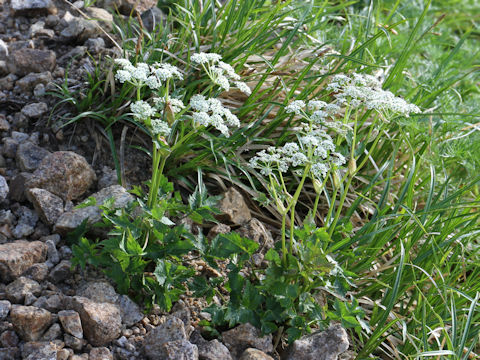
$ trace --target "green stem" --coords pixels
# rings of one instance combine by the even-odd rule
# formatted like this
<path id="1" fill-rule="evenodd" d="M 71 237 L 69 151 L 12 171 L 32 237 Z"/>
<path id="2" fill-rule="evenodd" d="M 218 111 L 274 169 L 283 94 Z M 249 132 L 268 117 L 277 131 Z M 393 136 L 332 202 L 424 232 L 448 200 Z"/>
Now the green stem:
<path id="1" fill-rule="evenodd" d="M 281 232 L 282 240 L 282 261 L 285 268 L 287 265 L 287 260 L 286 241 L 286 233 L 285 235 L 286 229 L 286 217 L 287 213 L 283 213 L 282 216 L 282 234 Z"/>

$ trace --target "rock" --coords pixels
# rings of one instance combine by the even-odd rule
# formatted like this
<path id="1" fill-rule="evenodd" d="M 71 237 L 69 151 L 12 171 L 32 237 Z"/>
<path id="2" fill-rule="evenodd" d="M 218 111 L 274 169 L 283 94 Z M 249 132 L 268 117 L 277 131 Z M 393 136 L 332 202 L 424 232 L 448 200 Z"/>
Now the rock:
<path id="1" fill-rule="evenodd" d="M 41 162 L 46 156 L 51 153 L 47 150 L 40 147 L 29 141 L 26 141 L 19 145 L 16 154 L 16 162 L 21 171 L 31 172 L 37 169 Z"/>
<path id="2" fill-rule="evenodd" d="M 90 38 L 85 42 L 85 46 L 87 46 L 89 52 L 95 54 L 100 53 L 105 47 L 105 41 L 100 37 L 96 38 Z"/>
<path id="3" fill-rule="evenodd" d="M 11 281 L 20 275 L 31 266 L 36 263 L 43 262 L 46 260 L 47 248 L 44 243 L 37 241 L 30 242 L 23 240 L 17 240 L 17 241 L 7 244 L 0 245 L 0 278 L 5 282 Z"/>
<path id="4" fill-rule="evenodd" d="M 186 340 L 176 340 L 165 342 L 162 346 L 162 350 L 159 354 L 162 359 L 169 360 L 198 360 L 198 350 L 196 345 L 192 344 Z"/>
<path id="5" fill-rule="evenodd" d="M 99 25 L 103 28 L 108 31 L 112 30 L 113 15 L 108 11 L 102 8 L 98 7 L 93 7 L 91 6 L 86 9 L 86 12 L 89 18 L 99 22 Z"/>
<path id="6" fill-rule="evenodd" d="M 39 283 L 31 279 L 24 277 L 20 277 L 5 287 L 5 290 L 7 299 L 14 303 L 23 303 L 24 299 L 27 294 L 31 294 L 38 295 L 41 293 L 42 289 Z"/>
<path id="7" fill-rule="evenodd" d="M 46 278 L 48 274 L 48 267 L 46 263 L 39 263 L 32 265 L 23 275 L 34 280 L 38 282 L 44 281 Z"/>
<path id="8" fill-rule="evenodd" d="M 13 130 L 11 135 L 14 140 L 19 143 L 23 143 L 25 141 L 29 138 L 29 135 L 27 133 L 15 131 L 14 132 Z"/>
<path id="9" fill-rule="evenodd" d="M 218 206 L 219 210 L 221 211 L 221 215 L 219 215 L 220 220 L 226 220 L 232 223 L 237 225 L 241 225 L 247 222 L 251 219 L 251 214 L 249 209 L 243 197 L 235 188 L 231 187 L 223 194 L 223 198 L 219 201 Z"/>
<path id="10" fill-rule="evenodd" d="M 120 309 L 122 318 L 122 323 L 128 327 L 129 327 L 142 320 L 144 315 L 141 311 L 139 306 L 134 302 L 126 295 L 119 295 L 117 303 Z"/>
<path id="11" fill-rule="evenodd" d="M 63 309 L 64 307 L 64 300 L 63 295 L 59 294 L 53 294 L 55 295 L 47 296 L 42 296 L 32 305 L 34 306 L 45 309 L 51 312 L 57 312 Z"/>
<path id="12" fill-rule="evenodd" d="M 216 339 L 209 341 L 205 340 L 198 331 L 194 331 L 190 337 L 190 341 L 196 345 L 198 349 L 199 358 L 202 360 L 232 360 L 230 353 L 226 346 Z"/>
<path id="13" fill-rule="evenodd" d="M 129 16 L 135 8 L 136 12 L 142 13 L 149 9 L 153 8 L 157 5 L 157 1 L 153 0 L 99 0 L 96 5 L 105 8 L 110 8 L 113 10 L 119 9 L 118 10 L 121 14 Z"/>
<path id="14" fill-rule="evenodd" d="M 160 9 L 156 6 L 153 7 L 147 10 L 142 13 L 141 17 L 144 27 L 147 31 L 152 32 L 158 25 L 167 23 L 166 22 L 166 17 Z"/>
<path id="15" fill-rule="evenodd" d="M 210 229 L 207 235 L 207 238 L 211 240 L 212 239 L 216 237 L 217 235 L 222 234 L 227 234 L 231 232 L 231 227 L 225 224 L 220 223 L 218 224 L 217 224 Z"/>
<path id="16" fill-rule="evenodd" d="M 153 359 L 162 358 L 164 353 L 163 344 L 173 341 L 179 341 L 186 340 L 186 335 L 183 321 L 171 315 L 165 322 L 148 333 L 143 342 L 143 350 L 148 359 Z"/>
<path id="17" fill-rule="evenodd" d="M 338 323 L 329 327 L 326 331 L 313 333 L 295 341 L 290 347 L 286 360 L 337 360 L 338 356 L 347 350 L 349 346 L 348 336 L 345 330 Z"/>
<path id="18" fill-rule="evenodd" d="M 32 306 L 13 305 L 10 312 L 10 318 L 16 332 L 26 341 L 37 341 L 43 333 L 49 326 L 52 320 L 52 316 L 50 312 L 46 310 Z"/>
<path id="19" fill-rule="evenodd" d="M 7 348 L 11 347 L 15 347 L 19 344 L 19 339 L 15 332 L 12 330 L 7 330 L 0 335 L 0 342 L 2 346 L 3 347 Z"/>
<path id="20" fill-rule="evenodd" d="M 6 180 L 4 177 L 0 175 L 0 202 L 5 200 L 6 199 L 8 194 L 9 194 L 9 188 Z"/>
<path id="21" fill-rule="evenodd" d="M 39 103 L 32 103 L 25 106 L 21 109 L 21 113 L 27 117 L 32 119 L 36 119 L 48 112 L 48 107 L 46 103 L 42 102 L 37 102 Z"/>
<path id="22" fill-rule="evenodd" d="M 8 57 L 8 47 L 6 43 L 2 40 L 0 38 L 0 60 L 6 60 Z"/>
<path id="23" fill-rule="evenodd" d="M 59 349 L 55 343 L 51 342 L 41 342 L 34 341 L 26 343 L 23 347 L 22 354 L 22 358 L 26 360 L 57 360 L 57 352 Z"/>
<path id="24" fill-rule="evenodd" d="M 11 308 L 11 304 L 9 301 L 5 300 L 0 300 L 0 320 L 5 320 L 9 313 Z"/>
<path id="25" fill-rule="evenodd" d="M 64 201 L 76 199 L 83 195 L 91 185 L 95 179 L 95 173 L 84 157 L 73 152 L 67 151 L 59 151 L 48 155 L 44 158 L 40 165 L 35 171 L 30 179 L 26 184 L 28 188 L 42 188 L 62 198 Z"/>
<path id="26" fill-rule="evenodd" d="M 117 185 L 118 183 L 116 170 L 115 169 L 111 169 L 105 166 L 102 169 L 102 173 L 98 181 L 98 189 L 102 189 L 108 187 L 112 185 Z"/>
<path id="27" fill-rule="evenodd" d="M 23 202 L 25 199 L 25 195 L 26 183 L 31 176 L 31 174 L 26 172 L 20 172 L 10 183 L 10 191 L 9 195 L 11 199 L 19 202 Z"/>
<path id="28" fill-rule="evenodd" d="M 47 246 L 47 260 L 48 258 L 47 264 L 50 263 L 52 267 L 60 262 L 60 257 L 55 245 L 54 241 L 53 241 L 49 239 L 49 240 L 44 241 Z"/>
<path id="29" fill-rule="evenodd" d="M 86 342 L 84 339 L 80 339 L 75 337 L 68 334 L 64 334 L 64 341 L 66 346 L 78 352 L 81 351 L 86 344 Z"/>
<path id="30" fill-rule="evenodd" d="M 116 305 L 108 303 L 97 303 L 87 298 L 76 296 L 70 299 L 70 304 L 71 308 L 79 313 L 83 327 L 85 337 L 93 346 L 102 346 L 117 338 L 121 332 L 121 316 L 119 308 Z"/>
<path id="31" fill-rule="evenodd" d="M 83 339 L 83 331 L 81 322 L 79 314 L 75 311 L 71 310 L 63 310 L 58 313 L 59 319 L 65 332 L 79 339 Z"/>
<path id="32" fill-rule="evenodd" d="M 86 11 L 88 19 L 81 17 L 73 17 L 67 21 L 68 25 L 65 29 L 62 30 L 60 34 L 63 39 L 67 41 L 73 41 L 84 42 L 89 39 L 97 37 L 104 34 L 103 29 L 109 32 L 112 28 L 113 16 L 107 11 L 103 9 L 95 7 L 88 7 Z"/>
<path id="33" fill-rule="evenodd" d="M 3 131 L 7 132 L 8 131 L 10 130 L 10 124 L 5 117 L 5 115 L 1 114 L 0 117 L 0 132 Z"/>
<path id="34" fill-rule="evenodd" d="M 35 38 L 52 39 L 55 35 L 55 31 L 51 29 L 46 29 L 45 26 L 45 22 L 43 21 L 37 21 L 37 22 L 31 25 L 29 32 L 29 37 L 31 38 Z"/>
<path id="35" fill-rule="evenodd" d="M 242 236 L 250 239 L 256 242 L 260 245 L 258 252 L 265 254 L 269 249 L 274 247 L 274 240 L 270 232 L 257 218 L 253 218 L 236 231 Z"/>
<path id="36" fill-rule="evenodd" d="M 239 360 L 274 360 L 274 358 L 270 356 L 259 350 L 252 348 L 250 348 L 245 350 Z"/>
<path id="37" fill-rule="evenodd" d="M 115 291 L 112 285 L 107 282 L 103 281 L 92 281 L 84 284 L 77 290 L 76 295 L 87 298 L 95 302 L 102 303 L 110 303 L 114 304 L 117 303 L 119 295 Z"/>
<path id="38" fill-rule="evenodd" d="M 32 226 L 28 224 L 23 222 L 19 222 L 14 229 L 12 233 L 15 238 L 17 239 L 24 238 L 30 235 L 35 231 L 34 226 Z"/>
<path id="39" fill-rule="evenodd" d="M 35 209 L 44 223 L 48 225 L 53 225 L 63 213 L 63 202 L 61 198 L 53 194 L 46 190 L 37 188 L 33 188 L 28 190 L 27 194 L 29 199 L 32 203 Z M 59 262 L 57 261 L 55 264 Z"/>
<path id="40" fill-rule="evenodd" d="M 69 232 L 76 228 L 87 218 L 90 225 L 101 220 L 102 211 L 98 206 L 103 204 L 107 199 L 111 198 L 115 199 L 113 207 L 118 208 L 122 208 L 134 200 L 134 197 L 129 193 L 120 185 L 113 185 L 108 187 L 107 187 L 92 195 L 96 200 L 96 205 L 75 209 L 69 212 L 64 213 L 58 220 L 55 225 L 55 231 L 64 234 Z"/>
<path id="41" fill-rule="evenodd" d="M 108 348 L 104 347 L 98 347 L 96 348 L 92 348 L 90 351 L 89 356 L 89 360 L 113 360 L 113 356 Z"/>
<path id="42" fill-rule="evenodd" d="M 20 92 L 26 93 L 31 91 L 38 85 L 44 85 L 44 86 L 53 81 L 52 73 L 48 72 L 36 73 L 30 73 L 16 81 L 16 86 Z"/>
<path id="43" fill-rule="evenodd" d="M 62 334 L 62 331 L 60 326 L 58 323 L 54 323 L 43 335 L 41 338 L 42 341 L 52 341 L 58 339 L 59 339 Z"/>
<path id="44" fill-rule="evenodd" d="M 14 16 L 24 15 L 28 15 L 32 16 L 37 15 L 47 15 L 48 13 L 53 14 L 57 11 L 51 0 L 10 0 L 10 8 Z"/>
<path id="45" fill-rule="evenodd" d="M 58 265 L 53 268 L 49 275 L 49 279 L 55 283 L 59 283 L 71 277 L 72 272 L 71 267 L 72 269 L 72 263 L 68 260 L 62 260 Z"/>
<path id="46" fill-rule="evenodd" d="M 222 335 L 223 342 L 229 350 L 233 358 L 238 358 L 248 348 L 254 348 L 262 351 L 266 353 L 273 351 L 272 336 L 271 334 L 261 337 L 261 332 L 252 325 L 248 323 L 242 324 L 230 330 L 223 332 Z"/>
<path id="47" fill-rule="evenodd" d="M 10 72 L 20 76 L 24 76 L 30 73 L 40 73 L 54 70 L 56 63 L 56 56 L 54 51 L 33 49 L 27 48 L 22 48 L 11 53 L 7 64 Z M 33 0 L 37 2 L 42 0 Z"/>
<path id="48" fill-rule="evenodd" d="M 21 206 L 17 211 L 17 215 L 19 218 L 16 226 L 13 231 L 14 238 L 20 239 L 25 237 L 33 233 L 38 220 L 38 216 L 36 212 L 25 206 Z"/>
<path id="49" fill-rule="evenodd" d="M 15 360 L 20 358 L 20 351 L 18 347 L 14 347 L 16 348 L 6 348 L 0 349 L 0 359 L 5 360 Z"/>

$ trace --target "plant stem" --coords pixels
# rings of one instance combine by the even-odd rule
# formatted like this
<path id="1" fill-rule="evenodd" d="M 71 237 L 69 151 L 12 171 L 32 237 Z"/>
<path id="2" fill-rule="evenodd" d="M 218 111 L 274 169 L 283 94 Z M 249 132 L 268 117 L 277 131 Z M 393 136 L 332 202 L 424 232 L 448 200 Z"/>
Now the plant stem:
<path id="1" fill-rule="evenodd" d="M 287 265 L 287 260 L 286 241 L 286 233 L 285 235 L 286 229 L 285 230 L 286 224 L 286 217 L 287 213 L 283 213 L 282 216 L 282 227 L 281 231 L 282 241 L 282 261 L 285 268 Z"/>

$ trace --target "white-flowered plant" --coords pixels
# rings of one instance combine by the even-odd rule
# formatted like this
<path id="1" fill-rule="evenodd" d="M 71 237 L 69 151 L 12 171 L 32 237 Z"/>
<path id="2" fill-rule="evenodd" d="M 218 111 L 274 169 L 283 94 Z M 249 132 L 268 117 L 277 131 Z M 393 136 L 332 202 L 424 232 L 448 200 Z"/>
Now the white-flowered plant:
<path id="1" fill-rule="evenodd" d="M 204 128 L 214 128 L 226 137 L 230 136 L 230 129 L 241 126 L 238 118 L 216 98 L 209 98 L 200 94 L 192 96 L 186 104 L 181 98 L 171 96 L 177 81 L 182 81 L 184 77 L 183 73 L 177 67 L 167 63 L 155 63 L 151 65 L 144 63 L 133 64 L 127 59 L 116 59 L 115 63 L 118 67 L 115 74 L 115 79 L 122 84 L 129 84 L 136 89 L 136 99 L 131 102 L 130 107 L 131 115 L 137 122 L 142 123 L 152 137 L 154 145 L 152 153 L 153 171 L 148 202 L 148 207 L 153 207 L 156 203 L 159 183 L 167 157 L 184 141 Z M 250 94 L 250 89 L 230 65 L 222 61 L 220 55 L 211 53 L 199 53 L 191 55 L 191 60 L 203 68 L 214 84 L 225 90 L 236 87 L 245 93 Z M 174 136 L 173 131 L 175 123 L 180 121 L 184 122 L 183 128 L 187 129 L 187 133 Z M 214 88 L 210 87 L 210 91 Z"/>
<path id="2" fill-rule="evenodd" d="M 260 151 L 249 160 L 250 167 L 256 169 L 269 180 L 267 189 L 282 216 L 282 243 L 283 261 L 286 262 L 286 216 L 290 211 L 290 252 L 293 251 L 294 238 L 295 206 L 302 188 L 306 179 L 310 179 L 317 194 L 312 214 L 316 215 L 320 195 L 326 191 L 326 183 L 330 180 L 334 193 L 326 197 L 330 199 L 329 210 L 324 222 L 329 228 L 329 236 L 332 234 L 340 215 L 348 189 L 354 176 L 367 160 L 368 156 L 364 157 L 357 168 L 355 150 L 357 141 L 358 119 L 368 110 L 374 110 L 375 114 L 368 133 L 367 139 L 376 127 L 378 118 L 388 121 L 395 116 L 408 116 L 421 111 L 418 107 L 382 89 L 381 83 L 374 77 L 369 75 L 354 74 L 350 76 L 340 74 L 334 76 L 327 89 L 334 94 L 328 102 L 316 99 L 308 101 L 300 100 L 293 100 L 285 108 L 285 113 L 293 115 L 299 124 L 295 127 L 296 141 L 290 141 L 279 147 L 270 147 Z M 285 175 L 288 171 L 300 177 L 300 182 L 293 193 L 285 183 Z M 347 158 L 336 149 L 346 138 L 349 149 L 348 167 L 344 170 L 343 165 L 347 164 Z M 337 210 L 333 212 L 338 191 L 342 192 Z M 370 149 L 374 149 L 382 131 L 377 131 L 378 134 Z"/>

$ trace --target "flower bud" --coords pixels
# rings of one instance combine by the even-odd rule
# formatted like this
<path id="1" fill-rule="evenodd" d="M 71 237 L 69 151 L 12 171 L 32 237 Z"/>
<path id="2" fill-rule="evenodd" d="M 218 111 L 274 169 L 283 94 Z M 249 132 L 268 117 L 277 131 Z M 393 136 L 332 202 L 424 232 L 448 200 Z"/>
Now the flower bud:
<path id="1" fill-rule="evenodd" d="M 340 174 L 338 170 L 335 170 L 332 175 L 333 180 L 333 184 L 335 188 L 339 188 L 341 184 L 341 179 Z"/>
<path id="2" fill-rule="evenodd" d="M 171 102 L 167 102 L 165 106 L 165 109 L 167 121 L 170 126 L 172 125 L 175 120 L 175 114 L 173 109 L 170 103 Z"/>
<path id="3" fill-rule="evenodd" d="M 286 209 L 283 204 L 283 201 L 277 198 L 276 201 L 277 210 L 282 214 L 284 214 L 286 211 Z"/>
<path id="4" fill-rule="evenodd" d="M 348 163 L 348 172 L 349 176 L 351 176 L 355 175 L 357 168 L 357 166 L 356 161 L 354 157 L 351 157 Z"/>
<path id="5" fill-rule="evenodd" d="M 314 189 L 317 194 L 319 194 L 321 193 L 323 189 L 323 185 L 322 182 L 315 178 L 314 178 L 312 182 L 313 182 Z"/>

